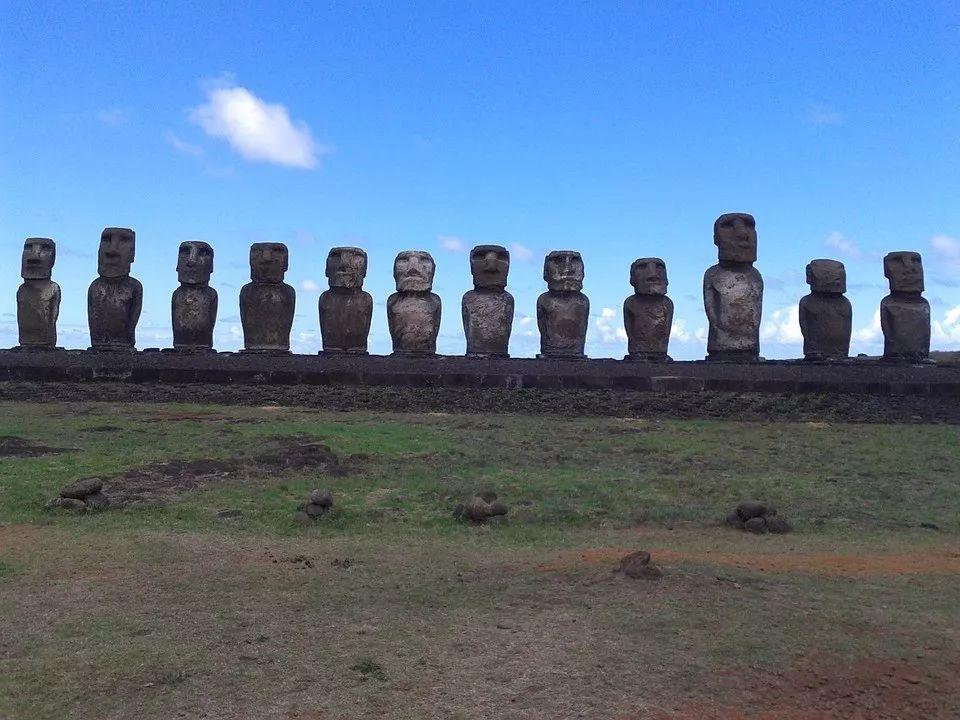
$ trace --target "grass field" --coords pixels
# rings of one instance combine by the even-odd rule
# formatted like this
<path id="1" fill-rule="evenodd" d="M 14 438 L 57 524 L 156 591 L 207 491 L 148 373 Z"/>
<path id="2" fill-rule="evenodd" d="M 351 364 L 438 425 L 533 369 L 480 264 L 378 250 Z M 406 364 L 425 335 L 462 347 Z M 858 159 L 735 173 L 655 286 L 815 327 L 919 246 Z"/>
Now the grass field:
<path id="1" fill-rule="evenodd" d="M 957 718 L 960 705 L 960 427 L 941 425 L 860 425 L 321 412 L 300 408 L 72 403 L 35 405 L 6 403 L 0 410 L 0 546 L 0 718 L 652 718 L 787 718 Z M 43 508 L 63 484 L 88 475 L 103 477 L 110 491 L 136 490 L 139 502 L 92 515 Z M 718 523 L 737 503 L 751 498 L 772 502 L 797 530 L 786 536 L 750 536 Z M 454 505 L 489 487 L 511 508 L 506 524 L 474 526 L 453 519 Z M 332 489 L 336 501 L 332 515 L 306 528 L 293 521 L 294 510 L 314 486 Z M 622 554 L 648 549 L 666 573 L 660 581 L 633 580 L 612 572 Z M 298 467 L 304 447 L 320 440 L 336 455 L 315 467 Z M 240 518 L 217 518 L 226 509 L 240 510 Z"/>

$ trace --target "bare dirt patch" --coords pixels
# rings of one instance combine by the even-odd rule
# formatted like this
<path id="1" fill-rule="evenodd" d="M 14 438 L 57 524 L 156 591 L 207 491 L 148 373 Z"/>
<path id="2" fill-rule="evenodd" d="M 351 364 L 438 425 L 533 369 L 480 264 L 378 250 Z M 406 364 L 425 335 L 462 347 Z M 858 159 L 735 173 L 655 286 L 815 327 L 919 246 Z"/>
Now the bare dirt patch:
<path id="1" fill-rule="evenodd" d="M 690 701 L 670 710 L 657 710 L 637 715 L 623 715 L 617 720 L 746 720 L 906 720 L 940 718 L 955 718 L 960 706 L 960 658 L 955 654 L 945 656 L 939 652 L 936 657 L 917 661 L 865 659 L 851 662 L 832 658 L 811 658 L 786 670 L 764 673 L 749 679 L 730 675 L 728 695 L 722 699 Z"/>
<path id="2" fill-rule="evenodd" d="M 253 458 L 257 464 L 268 469 L 281 470 L 315 470 L 333 476 L 342 476 L 348 474 L 353 469 L 325 444 L 311 438 L 295 438 L 279 440 L 272 449 Z"/>
<path id="3" fill-rule="evenodd" d="M 59 448 L 46 446 L 26 439 L 14 436 L 0 437 L 0 458 L 28 458 L 41 457 L 46 455 L 66 452 L 70 449 L 64 448 Z"/>
<path id="4" fill-rule="evenodd" d="M 960 552 L 930 550 L 922 553 L 856 554 L 805 553 L 783 554 L 745 554 L 684 552 L 666 548 L 647 548 L 659 563 L 674 564 L 692 563 L 722 565 L 757 571 L 790 572 L 837 576 L 849 576 L 946 575 L 960 574 Z M 635 549 L 619 547 L 560 552 L 554 560 L 538 565 L 539 570 L 553 572 L 600 565 L 615 566 L 623 555 Z"/>

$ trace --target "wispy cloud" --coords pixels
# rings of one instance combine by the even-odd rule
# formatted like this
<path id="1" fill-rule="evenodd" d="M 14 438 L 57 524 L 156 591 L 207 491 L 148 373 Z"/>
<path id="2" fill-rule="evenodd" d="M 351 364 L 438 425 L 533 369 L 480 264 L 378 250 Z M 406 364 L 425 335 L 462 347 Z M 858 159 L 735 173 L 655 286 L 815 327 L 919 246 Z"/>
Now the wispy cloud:
<path id="1" fill-rule="evenodd" d="M 301 281 L 299 285 L 301 290 L 305 292 L 312 293 L 321 292 L 321 286 L 312 279 L 306 279 Z"/>
<path id="2" fill-rule="evenodd" d="M 627 338 L 626 332 L 622 324 L 617 322 L 618 314 L 615 309 L 607 307 L 603 307 L 599 316 L 595 318 L 595 326 L 600 335 L 600 340 L 603 344 L 622 345 L 626 342 Z"/>
<path id="3" fill-rule="evenodd" d="M 459 236 L 451 235 L 438 235 L 437 240 L 441 248 L 447 251 L 461 253 L 466 252 L 468 249 L 467 243 L 462 240 Z"/>
<path id="4" fill-rule="evenodd" d="M 509 248 L 511 254 L 511 258 L 523 262 L 528 262 L 532 260 L 534 256 L 533 250 L 519 243 L 512 243 Z"/>
<path id="5" fill-rule="evenodd" d="M 960 240 L 945 234 L 937 234 L 932 237 L 929 242 L 935 261 L 933 268 L 935 277 L 941 282 L 948 284 L 956 284 L 960 279 Z"/>
<path id="6" fill-rule="evenodd" d="M 97 119 L 103 124 L 110 127 L 117 127 L 129 124 L 131 115 L 130 111 L 122 108 L 108 108 L 97 111 Z"/>
<path id="7" fill-rule="evenodd" d="M 829 106 L 821 104 L 813 104 L 808 107 L 806 115 L 808 122 L 815 125 L 822 126 L 836 126 L 843 125 L 846 119 L 843 113 Z"/>
<path id="8" fill-rule="evenodd" d="M 204 151 L 202 147 L 183 140 L 173 133 L 169 131 L 164 133 L 164 138 L 168 145 L 181 154 L 194 157 L 200 157 L 204 155 Z"/>
<path id="9" fill-rule="evenodd" d="M 190 119 L 212 137 L 226 140 L 234 150 L 249 161 L 270 163 L 293 168 L 312 169 L 318 166 L 319 157 L 328 151 L 315 141 L 308 126 L 301 121 L 292 121 L 288 110 L 283 104 L 266 102 L 246 88 L 235 85 L 228 79 L 221 79 L 206 88 L 207 101 L 189 112 Z"/>
<path id="10" fill-rule="evenodd" d="M 797 304 L 776 310 L 762 323 L 760 334 L 761 339 L 783 344 L 802 344 L 803 338 L 799 323 L 799 308 Z"/>
<path id="11" fill-rule="evenodd" d="M 869 254 L 862 250 L 856 242 L 847 238 L 838 231 L 833 231 L 828 234 L 824 240 L 824 245 L 837 251 L 842 256 L 849 259 L 860 260 L 867 258 Z"/>

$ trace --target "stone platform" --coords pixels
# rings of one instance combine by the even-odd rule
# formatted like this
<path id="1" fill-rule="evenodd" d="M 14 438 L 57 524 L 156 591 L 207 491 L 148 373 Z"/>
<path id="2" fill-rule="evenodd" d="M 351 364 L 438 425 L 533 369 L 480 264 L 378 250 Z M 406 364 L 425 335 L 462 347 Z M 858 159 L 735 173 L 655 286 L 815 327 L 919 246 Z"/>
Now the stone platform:
<path id="1" fill-rule="evenodd" d="M 634 363 L 609 359 L 559 360 L 516 358 L 471 358 L 452 356 L 424 358 L 341 355 L 268 355 L 233 353 L 184 354 L 164 351 L 110 352 L 63 350 L 44 352 L 0 351 L 0 382 L 82 382 L 269 385 L 336 385 L 482 389 L 599 390 L 639 392 L 832 393 L 929 396 L 940 398 L 960 398 L 960 366 L 894 365 L 861 358 L 840 363 L 812 363 L 801 361 L 769 361 L 739 364 L 686 361 L 663 363 Z"/>

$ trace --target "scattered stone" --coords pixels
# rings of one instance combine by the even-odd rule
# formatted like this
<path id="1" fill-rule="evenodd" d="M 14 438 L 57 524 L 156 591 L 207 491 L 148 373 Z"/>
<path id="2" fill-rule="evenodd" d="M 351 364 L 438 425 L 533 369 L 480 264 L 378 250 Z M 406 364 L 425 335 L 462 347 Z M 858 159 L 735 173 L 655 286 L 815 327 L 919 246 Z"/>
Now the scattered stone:
<path id="1" fill-rule="evenodd" d="M 329 512 L 333 505 L 333 494 L 328 490 L 324 490 L 314 489 L 309 493 L 308 502 L 298 505 L 294 520 L 302 524 L 309 524 L 323 517 Z"/>
<path id="2" fill-rule="evenodd" d="M 766 522 L 767 530 L 772 533 L 777 534 L 785 534 L 792 531 L 792 526 L 786 519 L 779 517 L 767 517 Z"/>
<path id="3" fill-rule="evenodd" d="M 109 498 L 101 492 L 96 492 L 86 497 L 85 502 L 89 510 L 96 511 L 106 510 L 110 506 Z"/>
<path id="4" fill-rule="evenodd" d="M 319 518 L 327 512 L 329 506 L 322 505 L 310 502 L 304 508 L 305 513 L 312 518 Z"/>
<path id="5" fill-rule="evenodd" d="M 238 509 L 225 509 L 217 512 L 216 517 L 219 519 L 229 519 L 238 518 L 242 516 L 242 511 Z"/>
<path id="6" fill-rule="evenodd" d="M 312 525 L 315 519 L 302 510 L 298 510 L 294 516 L 294 521 L 301 525 Z"/>
<path id="7" fill-rule="evenodd" d="M 762 517 L 752 517 L 744 523 L 744 529 L 755 534 L 763 534 L 767 532 L 768 528 L 766 519 Z"/>
<path id="8" fill-rule="evenodd" d="M 473 497 L 465 504 L 463 513 L 465 517 L 474 522 L 479 523 L 485 522 L 491 515 L 489 503 L 479 497 Z"/>
<path id="9" fill-rule="evenodd" d="M 476 494 L 486 502 L 489 503 L 494 503 L 498 498 L 497 493 L 491 489 L 485 489 Z"/>
<path id="10" fill-rule="evenodd" d="M 740 529 L 744 529 L 744 522 L 741 518 L 738 512 L 734 511 L 729 514 L 725 517 L 724 521 L 726 525 Z"/>
<path id="11" fill-rule="evenodd" d="M 327 509 L 333 505 L 333 498 L 332 493 L 328 490 L 321 490 L 315 489 L 310 492 L 309 499 L 309 503 L 320 506 Z"/>
<path id="12" fill-rule="evenodd" d="M 49 510 L 59 508 L 70 510 L 84 511 L 88 508 L 84 501 L 73 498 L 63 498 L 58 496 L 50 501 L 44 507 Z"/>
<path id="13" fill-rule="evenodd" d="M 756 517 L 763 517 L 769 514 L 776 514 L 769 512 L 766 504 L 757 502 L 745 502 L 737 506 L 736 513 L 743 522 L 745 522 Z"/>
<path id="14" fill-rule="evenodd" d="M 465 510 L 465 503 L 459 503 L 455 506 L 452 514 L 455 519 L 459 520 L 463 517 Z"/>
<path id="15" fill-rule="evenodd" d="M 930 530 L 937 531 L 941 530 L 940 529 L 939 525 L 929 522 L 921 522 L 919 525 L 920 528 Z"/>
<path id="16" fill-rule="evenodd" d="M 628 577 L 635 579 L 642 579 L 653 580 L 662 578 L 663 572 L 658 566 L 651 562 L 651 554 L 645 551 L 639 551 L 629 554 L 622 558 L 615 572 L 621 572 Z"/>
<path id="17" fill-rule="evenodd" d="M 85 500 L 85 498 L 96 493 L 100 493 L 103 487 L 103 481 L 99 478 L 85 478 L 74 482 L 65 486 L 60 490 L 59 494 L 61 498 L 71 498 L 79 500 Z"/>
<path id="18" fill-rule="evenodd" d="M 491 517 L 498 516 L 506 516 L 508 512 L 508 507 L 503 503 L 498 501 L 494 501 L 490 503 L 489 510 Z"/>
<path id="19" fill-rule="evenodd" d="M 506 521 L 506 516 L 509 511 L 508 505 L 497 499 L 496 493 L 491 490 L 483 490 L 465 503 L 457 504 L 453 511 L 454 518 L 461 520 L 465 519 L 475 523 L 481 524 L 495 521 L 498 525 Z"/>

